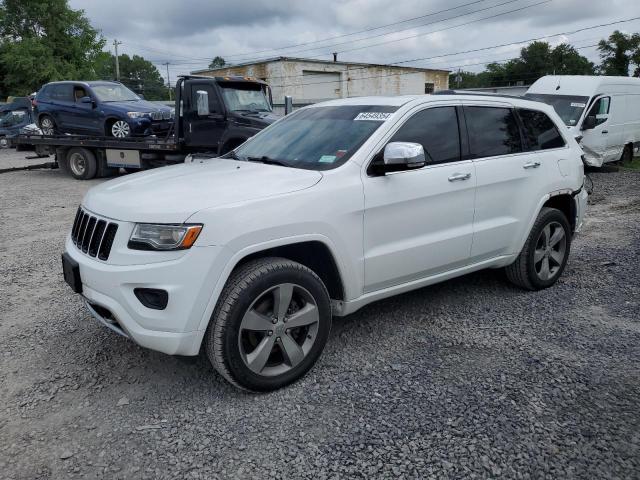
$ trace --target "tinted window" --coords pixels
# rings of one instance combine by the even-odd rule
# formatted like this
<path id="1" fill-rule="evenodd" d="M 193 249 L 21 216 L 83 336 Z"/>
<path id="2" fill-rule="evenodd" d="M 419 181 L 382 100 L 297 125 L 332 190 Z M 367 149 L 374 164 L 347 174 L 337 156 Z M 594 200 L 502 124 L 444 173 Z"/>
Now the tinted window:
<path id="1" fill-rule="evenodd" d="M 520 131 L 513 111 L 508 108 L 486 107 L 465 106 L 465 116 L 467 123 L 471 153 L 475 158 L 503 155 L 522 151 Z"/>
<path id="2" fill-rule="evenodd" d="M 47 97 L 52 100 L 59 101 L 72 101 L 73 99 L 72 92 L 73 88 L 71 84 L 56 84 L 50 85 L 47 89 Z"/>
<path id="3" fill-rule="evenodd" d="M 538 111 L 524 109 L 520 109 L 518 112 L 523 122 L 525 137 L 527 141 L 528 150 L 540 150 L 563 147 L 565 144 L 564 140 L 553 122 L 545 113 Z"/>
<path id="4" fill-rule="evenodd" d="M 427 162 L 432 163 L 440 163 L 460 160 L 460 142 L 456 111 L 454 107 L 437 107 L 424 110 L 413 115 L 392 138 L 389 142 L 412 142 L 422 144 Z"/>
<path id="5" fill-rule="evenodd" d="M 203 91 L 207 92 L 208 96 L 209 109 L 210 113 L 220 113 L 221 111 L 214 88 L 209 84 L 192 84 L 192 95 L 191 104 L 194 111 L 198 110 L 197 109 L 197 91 Z"/>

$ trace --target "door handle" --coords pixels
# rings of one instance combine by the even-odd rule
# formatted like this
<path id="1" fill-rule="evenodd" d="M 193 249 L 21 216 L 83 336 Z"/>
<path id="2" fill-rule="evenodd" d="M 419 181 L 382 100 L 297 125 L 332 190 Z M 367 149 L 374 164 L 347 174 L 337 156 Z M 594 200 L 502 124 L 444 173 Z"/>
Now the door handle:
<path id="1" fill-rule="evenodd" d="M 448 177 L 448 179 L 450 182 L 467 180 L 471 178 L 471 173 L 456 173 Z"/>
<path id="2" fill-rule="evenodd" d="M 608 134 L 608 130 L 604 130 L 600 133 L 604 134 Z"/>
<path id="3" fill-rule="evenodd" d="M 529 162 L 524 164 L 523 167 L 525 169 L 538 168 L 541 164 L 542 163 L 536 161 L 534 162 Z"/>

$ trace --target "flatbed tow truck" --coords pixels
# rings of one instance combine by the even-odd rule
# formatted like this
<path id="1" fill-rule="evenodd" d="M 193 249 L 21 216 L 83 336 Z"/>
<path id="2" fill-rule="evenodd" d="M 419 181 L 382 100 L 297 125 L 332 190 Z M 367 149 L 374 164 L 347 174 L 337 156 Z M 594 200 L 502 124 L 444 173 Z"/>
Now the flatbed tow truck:
<path id="1" fill-rule="evenodd" d="M 270 87 L 263 81 L 249 77 L 230 76 L 224 77 L 180 76 L 176 84 L 175 91 L 175 119 L 172 127 L 167 134 L 160 137 L 153 136 L 120 138 L 77 135 L 44 135 L 22 134 L 12 138 L 12 145 L 31 145 L 48 150 L 50 155 L 55 155 L 55 161 L 39 165 L 32 165 L 24 169 L 45 168 L 59 168 L 77 179 L 88 179 L 116 175 L 121 167 L 129 172 L 184 162 L 187 155 L 194 153 L 221 155 L 233 149 L 279 118 L 271 112 L 272 101 Z"/>

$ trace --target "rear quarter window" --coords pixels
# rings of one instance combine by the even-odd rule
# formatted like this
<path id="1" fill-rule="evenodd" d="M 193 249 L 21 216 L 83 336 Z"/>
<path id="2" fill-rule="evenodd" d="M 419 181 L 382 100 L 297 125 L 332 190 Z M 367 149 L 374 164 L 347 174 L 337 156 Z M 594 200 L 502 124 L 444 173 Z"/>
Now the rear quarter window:
<path id="1" fill-rule="evenodd" d="M 555 148 L 559 148 L 565 146 L 565 142 L 563 138 L 555 124 L 544 112 L 526 109 L 518 109 L 518 113 L 523 123 L 524 133 L 527 144 L 527 150 L 542 150 Z"/>

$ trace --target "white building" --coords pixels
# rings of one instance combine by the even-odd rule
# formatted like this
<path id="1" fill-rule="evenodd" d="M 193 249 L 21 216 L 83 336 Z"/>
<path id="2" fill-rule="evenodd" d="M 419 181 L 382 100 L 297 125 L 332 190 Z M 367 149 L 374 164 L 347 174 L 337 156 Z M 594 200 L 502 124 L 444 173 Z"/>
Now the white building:
<path id="1" fill-rule="evenodd" d="M 304 105 L 330 99 L 376 95 L 390 95 L 423 94 L 448 89 L 449 71 L 389 65 L 321 60 L 285 57 L 274 58 L 214 69 L 197 70 L 191 73 L 208 76 L 228 76 L 235 75 L 255 77 L 264 80 L 271 86 L 275 107 L 282 107 L 285 96 L 291 96 L 296 106 Z"/>

